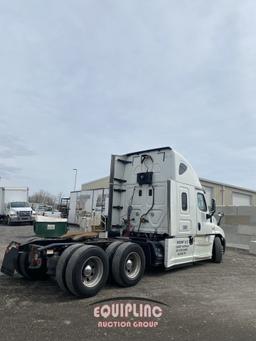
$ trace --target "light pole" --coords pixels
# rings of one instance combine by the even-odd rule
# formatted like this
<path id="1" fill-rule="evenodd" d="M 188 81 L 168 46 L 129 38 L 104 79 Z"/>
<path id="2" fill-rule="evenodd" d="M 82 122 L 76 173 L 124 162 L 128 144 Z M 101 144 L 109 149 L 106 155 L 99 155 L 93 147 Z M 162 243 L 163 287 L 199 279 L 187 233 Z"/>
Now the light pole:
<path id="1" fill-rule="evenodd" d="M 74 185 L 74 191 L 76 191 L 76 186 L 77 178 L 77 174 L 78 170 L 77 169 L 73 169 L 74 172 L 75 170 L 75 174 Z"/>

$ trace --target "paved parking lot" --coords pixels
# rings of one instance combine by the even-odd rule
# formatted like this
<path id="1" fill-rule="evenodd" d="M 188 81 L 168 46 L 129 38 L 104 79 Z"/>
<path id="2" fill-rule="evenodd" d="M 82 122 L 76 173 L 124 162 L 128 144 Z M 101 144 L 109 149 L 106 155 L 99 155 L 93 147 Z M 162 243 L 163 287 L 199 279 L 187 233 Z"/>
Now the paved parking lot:
<path id="1" fill-rule="evenodd" d="M 16 274 L 14 278 L 10 278 L 2 274 L 0 276 L 0 324 L 1 340 L 106 340 L 120 339 L 125 340 L 131 339 L 138 340 L 144 338 L 148 340 L 220 340 L 256 340 L 256 257 L 250 255 L 243 251 L 228 249 L 225 255 L 224 263 L 219 265 L 207 262 L 169 272 L 155 271 L 146 274 L 142 281 L 137 286 L 130 288 L 120 288 L 110 284 L 94 298 L 78 300 L 60 291 L 54 280 L 39 282 L 28 282 Z M 159 324 L 157 328 L 108 328 L 98 328 L 96 319 L 93 315 L 94 303 L 100 300 L 127 297 L 147 298 L 163 302 L 163 316 L 158 320 Z M 0 263 L 2 259 L 4 250 L 10 240 L 24 240 L 34 235 L 31 226 L 14 226 L 10 227 L 0 226 Z"/>

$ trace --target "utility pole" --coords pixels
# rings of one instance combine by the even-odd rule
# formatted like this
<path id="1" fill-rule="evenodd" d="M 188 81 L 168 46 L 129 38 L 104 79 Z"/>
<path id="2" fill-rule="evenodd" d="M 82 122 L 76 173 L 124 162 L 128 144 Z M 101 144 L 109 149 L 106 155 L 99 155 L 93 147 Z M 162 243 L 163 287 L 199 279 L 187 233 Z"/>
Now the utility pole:
<path id="1" fill-rule="evenodd" d="M 75 174 L 74 185 L 74 191 L 76 191 L 77 175 L 78 170 L 77 169 L 73 169 L 74 172 L 75 170 Z"/>

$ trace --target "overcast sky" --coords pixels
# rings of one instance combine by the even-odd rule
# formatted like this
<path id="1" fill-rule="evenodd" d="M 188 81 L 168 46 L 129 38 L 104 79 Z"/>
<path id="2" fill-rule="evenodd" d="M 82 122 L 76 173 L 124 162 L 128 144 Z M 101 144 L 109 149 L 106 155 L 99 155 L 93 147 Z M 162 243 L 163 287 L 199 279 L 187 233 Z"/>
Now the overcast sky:
<path id="1" fill-rule="evenodd" d="M 61 192 L 68 193 L 73 188 L 74 178 L 73 168 L 78 168 L 78 184 L 108 175 L 111 153 L 124 153 L 137 150 L 169 145 L 183 154 L 194 166 L 199 176 L 219 181 L 256 189 L 256 23 L 256 1 L 236 0 L 192 0 L 156 0 L 103 0 L 54 0 L 37 1 L 33 0 L 0 0 L 0 184 L 28 186 L 32 192 L 42 188 L 54 194 Z"/>

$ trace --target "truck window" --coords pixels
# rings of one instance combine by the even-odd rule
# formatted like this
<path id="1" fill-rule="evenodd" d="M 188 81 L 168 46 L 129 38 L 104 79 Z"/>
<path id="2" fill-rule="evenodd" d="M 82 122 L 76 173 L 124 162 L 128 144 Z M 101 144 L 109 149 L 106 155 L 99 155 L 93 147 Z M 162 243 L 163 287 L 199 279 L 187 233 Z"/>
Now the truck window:
<path id="1" fill-rule="evenodd" d="M 30 207 L 28 203 L 26 202 L 11 202 L 10 205 L 12 208 L 17 208 L 26 207 Z"/>
<path id="2" fill-rule="evenodd" d="M 179 168 L 179 175 L 181 175 L 185 173 L 187 169 L 187 167 L 184 163 L 180 163 Z"/>
<path id="3" fill-rule="evenodd" d="M 201 193 L 197 193 L 197 197 L 198 207 L 201 211 L 205 212 L 207 211 L 207 207 L 204 195 Z"/>
<path id="4" fill-rule="evenodd" d="M 188 193 L 182 192 L 181 197 L 182 211 L 187 211 L 188 207 L 187 194 Z"/>

